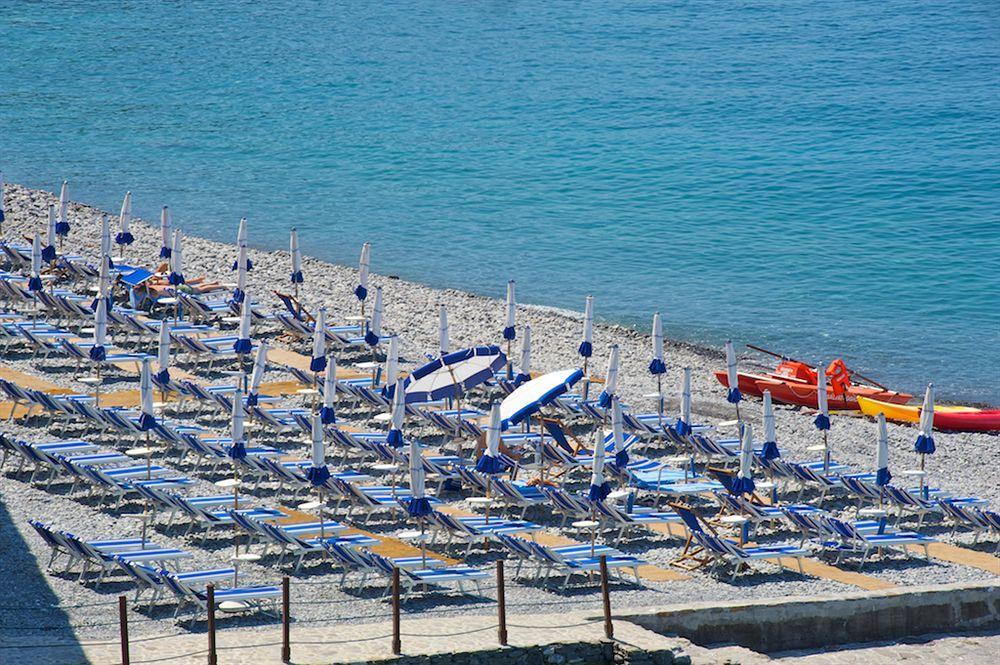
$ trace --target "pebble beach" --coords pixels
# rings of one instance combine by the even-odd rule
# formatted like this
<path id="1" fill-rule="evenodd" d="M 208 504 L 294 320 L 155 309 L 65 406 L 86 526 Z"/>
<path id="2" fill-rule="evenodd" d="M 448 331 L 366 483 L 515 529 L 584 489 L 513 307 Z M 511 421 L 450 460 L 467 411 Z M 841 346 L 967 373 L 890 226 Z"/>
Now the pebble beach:
<path id="1" fill-rule="evenodd" d="M 46 573 L 47 549 L 26 522 L 31 517 L 89 537 L 114 537 L 123 531 L 122 515 L 66 491 L 68 487 L 31 483 L 7 465 L 0 476 L 0 499 L 7 518 L 0 521 L 0 552 L 14 552 L 4 563 L 0 583 L 0 636 L 39 634 L 53 639 L 114 640 L 118 630 L 113 602 L 133 587 L 117 576 L 95 590 L 60 572 Z M 372 237 L 373 284 L 383 287 L 386 331 L 401 336 L 403 369 L 413 369 L 437 350 L 438 305 L 447 305 L 452 349 L 500 342 L 506 310 L 502 300 L 400 280 L 378 261 L 379 238 Z M 852 590 L 846 584 L 771 567 L 731 580 L 696 572 L 687 579 L 615 585 L 615 607 L 650 607 L 683 602 L 832 594 Z M 309 624 L 372 620 L 390 615 L 378 585 L 356 590 L 339 587 L 340 572 L 319 558 L 308 558 L 301 571 L 292 575 L 294 621 Z M 1000 506 L 1000 448 L 996 434 L 937 433 L 937 453 L 926 461 L 931 484 L 959 496 L 978 496 Z M 665 351 L 668 415 L 677 416 L 682 368 L 691 368 L 694 421 L 713 425 L 736 417 L 712 371 L 725 368 L 722 350 L 667 339 Z M 601 320 L 601 302 L 595 303 L 593 372 L 602 374 L 610 344 L 618 344 L 621 355 L 620 396 L 636 412 L 655 410 L 656 381 L 647 371 L 651 349 L 648 332 Z M 518 305 L 517 326 L 532 326 L 532 371 L 540 373 L 577 366 L 583 314 L 533 305 Z M 331 324 L 357 312 L 357 269 L 317 260 L 303 247 L 302 303 L 310 310 L 326 307 Z M 995 573 L 943 561 L 893 557 L 868 564 L 864 574 L 900 586 L 995 579 Z M 592 585 L 565 590 L 528 581 L 510 583 L 506 598 L 511 614 L 599 611 L 601 598 Z M 875 422 L 861 415 L 835 414 L 829 437 L 834 458 L 860 471 L 873 471 L 877 436 Z M 4 237 L 15 240 L 45 229 L 49 205 L 59 201 L 54 194 L 6 183 Z M 249 220 L 251 271 L 246 291 L 266 309 L 280 306 L 271 291 L 289 291 L 290 254 L 254 249 L 254 224 Z M 229 268 L 236 256 L 236 246 L 184 235 L 185 273 L 225 282 L 234 280 Z M 810 410 L 776 405 L 778 445 L 787 459 L 806 459 L 819 439 Z M 155 528 L 156 542 L 194 552 L 189 568 L 218 567 L 231 551 L 231 533 L 204 543 L 160 522 Z M 407 602 L 405 613 L 486 614 L 495 612 L 495 590 L 486 582 L 482 597 L 433 594 Z M 78 202 L 68 207 L 72 230 L 61 251 L 93 257 L 99 253 L 100 210 Z M 72 365 L 55 355 L 45 360 L 12 353 L 1 358 L 3 366 L 73 390 L 87 390 L 74 379 Z M 49 430 L 37 420 L 0 424 L 4 433 L 32 441 L 77 437 L 122 449 L 112 433 L 94 433 L 72 422 Z M 620 549 L 667 568 L 684 543 L 678 539 L 652 533 L 623 540 Z M 890 467 L 900 471 L 918 466 L 914 426 L 889 424 Z M 189 622 L 177 623 L 166 605 L 134 617 L 136 637 L 188 630 Z M 140 220 L 132 221 L 136 241 L 124 256 L 151 262 L 160 248 L 159 226 Z M 302 436 L 255 429 L 254 442 L 308 457 Z M 276 583 L 283 571 L 265 561 L 240 568 L 240 578 L 255 583 Z M 293 342 L 265 326 L 254 332 L 274 345 L 309 354 L 307 342 Z M 385 428 L 364 411 L 345 408 L 342 416 L 350 426 L 370 429 Z M 948 542 L 971 546 L 971 537 L 932 523 L 924 531 Z M 284 499 L 266 481 L 253 495 L 254 504 L 281 505 Z M 107 378 L 109 390 L 136 388 L 136 376 L 112 371 Z M 466 563 L 488 569 L 500 555 L 495 547 L 487 551 L 475 550 Z M 375 518 L 367 529 L 390 535 L 405 527 L 399 520 Z M 255 615 L 224 618 L 221 628 L 233 630 L 267 620 Z M 740 357 L 741 370 L 772 368 L 764 357 L 747 352 Z M 748 400 L 741 405 L 743 418 L 761 428 L 760 402 Z M 179 467 L 198 481 L 187 493 L 212 493 L 211 477 Z M 558 532 L 558 520 L 536 508 L 526 518 Z M 228 426 L 224 413 L 198 422 L 223 434 Z M 411 433 L 432 443 L 439 434 L 423 425 Z M 366 352 L 346 352 L 342 365 L 369 359 Z M 142 502 L 134 499 L 123 504 L 123 514 L 142 512 Z M 829 502 L 832 508 L 847 511 L 849 502 L 839 497 Z M 288 376 L 273 368 L 265 380 L 288 380 Z M 892 386 L 919 395 L 924 386 Z M 445 494 L 443 500 L 462 502 L 459 493 Z M 228 378 L 218 374 L 205 378 L 206 384 Z M 984 542 L 976 547 L 991 552 L 996 543 Z M 456 549 L 431 546 L 456 557 Z M 733 340 L 738 349 L 754 340 Z M 201 619 L 191 629 L 204 629 Z M 652 446 L 650 456 L 663 453 Z"/>

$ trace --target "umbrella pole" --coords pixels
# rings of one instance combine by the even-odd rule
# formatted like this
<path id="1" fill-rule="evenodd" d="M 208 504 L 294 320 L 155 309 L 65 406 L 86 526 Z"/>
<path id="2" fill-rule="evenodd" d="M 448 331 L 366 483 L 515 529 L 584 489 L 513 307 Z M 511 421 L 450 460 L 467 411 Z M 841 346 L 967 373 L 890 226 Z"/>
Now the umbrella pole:
<path id="1" fill-rule="evenodd" d="M 824 458 L 824 475 L 827 475 L 829 472 L 830 460 L 830 453 L 828 441 L 828 433 L 826 429 L 823 432 Z"/>
<path id="2" fill-rule="evenodd" d="M 100 397 L 101 375 L 101 363 L 97 363 L 96 369 L 97 381 L 95 385 L 95 406 L 100 408 Z"/>
<path id="3" fill-rule="evenodd" d="M 419 520 L 420 526 L 420 539 L 421 547 L 422 567 L 426 569 L 426 553 L 425 530 L 425 518 L 420 516 Z"/>
<path id="4" fill-rule="evenodd" d="M 928 489 L 925 482 L 925 474 L 923 473 L 925 470 L 925 460 L 926 456 L 923 452 L 920 455 L 920 492 L 925 500 L 928 498 Z"/>
<path id="5" fill-rule="evenodd" d="M 513 364 L 511 358 L 512 344 L 512 340 L 507 340 L 507 379 L 512 381 L 513 377 Z"/>
<path id="6" fill-rule="evenodd" d="M 595 557 L 596 533 L 596 527 L 592 527 L 591 532 L 591 558 Z M 596 509 L 592 501 L 591 506 L 591 521 L 596 523 Z"/>
<path id="7" fill-rule="evenodd" d="M 322 541 L 325 537 L 324 508 L 322 487 L 317 486 L 318 499 L 320 504 L 318 509 L 320 522 L 320 538 Z"/>
<path id="8" fill-rule="evenodd" d="M 583 389 L 583 397 L 585 400 L 588 398 L 589 394 L 590 379 L 588 373 L 588 362 L 589 358 L 586 356 L 584 356 L 583 369 L 584 380 Z"/>

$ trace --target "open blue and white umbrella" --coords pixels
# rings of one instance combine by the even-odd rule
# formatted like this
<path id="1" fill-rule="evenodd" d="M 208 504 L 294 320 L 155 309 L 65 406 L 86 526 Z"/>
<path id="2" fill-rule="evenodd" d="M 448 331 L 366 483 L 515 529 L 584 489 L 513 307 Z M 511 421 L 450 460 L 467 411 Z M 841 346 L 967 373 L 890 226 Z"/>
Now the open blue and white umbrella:
<path id="1" fill-rule="evenodd" d="M 318 312 L 314 326 L 312 349 L 312 353 L 310 363 L 310 371 L 317 375 L 325 370 L 327 366 L 326 349 L 326 308 L 320 308 Z"/>
<path id="2" fill-rule="evenodd" d="M 407 378 L 404 385 L 407 403 L 417 403 L 445 399 L 460 398 L 461 394 L 491 379 L 499 368 L 505 363 L 506 358 L 498 346 L 488 345 L 459 350 L 433 360 L 412 372 Z"/>
<path id="3" fill-rule="evenodd" d="M 604 387 L 598 399 L 598 403 L 602 408 L 606 409 L 611 405 L 612 399 L 617 394 L 617 387 L 619 371 L 620 357 L 620 351 L 617 344 L 613 344 L 610 349 L 606 372 Z"/>
<path id="4" fill-rule="evenodd" d="M 56 204 L 50 204 L 48 211 L 47 233 L 46 242 L 42 249 L 42 258 L 43 262 L 51 264 L 55 261 L 57 255 L 56 246 L 58 239 L 56 232 L 57 219 Z"/>
<path id="5" fill-rule="evenodd" d="M 652 358 L 649 365 L 649 373 L 658 377 L 666 372 L 666 368 L 664 362 L 664 342 L 661 317 L 660 313 L 658 312 L 653 315 L 652 323 L 651 342 L 652 347 L 651 352 Z"/>
<path id="6" fill-rule="evenodd" d="M 776 459 L 780 457 L 780 452 L 776 440 L 776 423 L 771 394 L 768 389 L 763 392 L 763 409 L 764 441 L 761 455 L 763 459 L 768 460 Z"/>
<path id="7" fill-rule="evenodd" d="M 176 229 L 173 234 L 172 250 L 170 260 L 170 273 L 168 277 L 168 282 L 175 287 L 185 283 L 183 272 L 182 233 L 180 229 Z"/>
<path id="8" fill-rule="evenodd" d="M 495 402 L 491 405 L 489 423 L 486 430 L 486 444 L 483 454 L 476 463 L 476 471 L 490 475 L 500 473 L 505 470 L 506 466 L 499 456 L 499 447 L 501 436 L 501 425 L 500 404 Z"/>
<path id="9" fill-rule="evenodd" d="M 516 338 L 516 311 L 515 288 L 515 280 L 509 280 L 507 284 L 506 299 L 506 324 L 503 333 L 503 338 L 509 342 Z"/>
<path id="10" fill-rule="evenodd" d="M 93 344 L 89 352 L 89 357 L 95 362 L 99 363 L 104 361 L 106 357 L 107 313 L 107 301 L 104 299 L 99 299 L 97 307 L 95 311 L 95 322 L 93 336 Z"/>
<path id="11" fill-rule="evenodd" d="M 443 356 L 448 354 L 450 349 L 449 338 L 449 325 L 446 304 L 439 304 L 439 325 L 438 329 L 439 335 L 439 355 Z"/>
<path id="12" fill-rule="evenodd" d="M 108 257 L 109 267 L 114 267 L 113 262 L 111 262 L 112 242 L 110 232 L 110 222 L 107 215 L 101 215 L 101 222 L 100 252 L 102 256 Z"/>
<path id="13" fill-rule="evenodd" d="M 248 247 L 248 230 L 247 221 L 244 216 L 239 222 L 237 236 L 237 248 Z M 238 270 L 241 266 L 248 272 L 253 270 L 252 260 L 243 256 L 232 265 L 232 270 Z"/>
<path id="14" fill-rule="evenodd" d="M 365 242 L 362 247 L 359 262 L 359 270 L 358 283 L 354 292 L 357 298 L 361 302 L 363 314 L 364 304 L 368 294 L 368 285 L 370 265 L 370 243 Z"/>
<path id="15" fill-rule="evenodd" d="M 523 421 L 572 389 L 574 385 L 584 377 L 581 369 L 565 369 L 549 373 L 525 382 L 508 395 L 501 403 L 500 407 L 501 423 L 502 428 L 506 429 Z"/>
<path id="16" fill-rule="evenodd" d="M 742 431 L 740 453 L 740 461 L 739 468 L 736 479 L 732 482 L 731 492 L 736 495 L 753 493 L 755 486 L 752 473 L 753 443 L 753 429 L 751 423 L 744 423 Z"/>
<path id="17" fill-rule="evenodd" d="M 394 386 L 399 375 L 399 339 L 397 335 L 390 336 L 388 353 L 386 354 L 384 384 L 386 387 L 385 393 L 388 394 L 390 386 Z"/>
<path id="18" fill-rule="evenodd" d="M 248 407 L 256 406 L 259 404 L 260 390 L 267 367 L 267 356 L 269 348 L 267 342 L 262 341 L 259 345 L 256 353 L 247 396 L 246 403 Z"/>
<path id="19" fill-rule="evenodd" d="M 603 443 L 599 442 L 594 448 L 592 471 L 591 481 L 589 487 L 588 496 L 591 501 L 602 501 L 607 498 L 611 491 L 610 483 L 604 480 L 605 450 Z"/>
<path id="20" fill-rule="evenodd" d="M 876 477 L 875 484 L 880 487 L 887 485 L 890 481 L 892 477 L 888 467 L 889 454 L 888 435 L 886 421 L 884 413 L 879 413 L 877 418 L 878 432 L 878 440 L 876 460 Z"/>
<path id="21" fill-rule="evenodd" d="M 244 421 L 245 413 L 243 398 L 241 392 L 235 392 L 232 399 L 231 419 L 230 426 L 232 443 L 228 451 L 228 456 L 235 461 L 244 459 L 247 455 L 245 442 L 246 438 Z"/>
<path id="22" fill-rule="evenodd" d="M 680 415 L 677 422 L 674 427 L 675 432 L 682 437 L 688 436 L 692 432 L 691 413 L 691 371 L 690 367 L 684 367 L 683 372 L 680 405 Z"/>
<path id="23" fill-rule="evenodd" d="M 320 415 L 323 425 L 334 424 L 336 421 L 335 407 L 338 400 L 336 375 L 337 371 L 337 362 L 335 356 L 330 356 L 324 380 L 323 399 L 323 405 L 320 410 Z"/>
<path id="24" fill-rule="evenodd" d="M 162 259 L 169 259 L 172 253 L 171 242 L 171 214 L 168 206 L 163 206 L 161 210 L 160 226 L 161 236 L 161 246 L 159 256 Z"/>
<path id="25" fill-rule="evenodd" d="M 238 336 L 233 346 L 235 352 L 242 356 L 250 353 L 252 349 L 251 332 L 251 320 L 252 316 L 251 307 L 251 300 L 248 295 L 242 302 L 241 309 Z"/>
<path id="26" fill-rule="evenodd" d="M 33 238 L 31 256 L 31 275 L 28 281 L 28 289 L 31 291 L 41 291 L 43 287 L 40 273 L 42 268 L 42 251 L 40 234 L 36 231 Z"/>
<path id="27" fill-rule="evenodd" d="M 531 329 L 530 325 L 524 325 L 521 343 L 521 349 L 519 371 L 513 382 L 515 387 L 519 386 L 524 383 L 531 380 Z"/>
<path id="28" fill-rule="evenodd" d="M 406 399 L 403 379 L 397 378 L 395 385 L 393 386 L 390 419 L 390 428 L 386 440 L 387 444 L 395 448 L 400 448 L 403 444 L 403 439 L 402 430 L 405 414 L 405 407 Z"/>
<path id="29" fill-rule="evenodd" d="M 625 447 L 622 406 L 617 395 L 613 399 L 611 407 L 611 421 L 613 437 L 614 464 L 620 469 L 624 469 L 629 464 L 629 454 Z"/>
<path id="30" fill-rule="evenodd" d="M 130 224 L 132 212 L 132 197 L 131 192 L 126 192 L 121 208 L 119 219 L 119 223 L 120 227 L 119 232 L 116 236 L 115 241 L 119 246 L 130 245 L 134 242 L 134 237 L 130 230 Z"/>
<path id="31" fill-rule="evenodd" d="M 593 295 L 587 295 L 585 305 L 583 324 L 582 340 L 578 348 L 579 355 L 584 358 L 584 370 L 586 373 L 586 364 L 588 359 L 592 356 L 593 350 Z"/>
<path id="32" fill-rule="evenodd" d="M 171 341 L 168 323 L 165 320 L 161 322 L 159 333 L 157 357 L 158 357 L 158 371 L 156 377 L 157 381 L 163 384 L 167 384 L 170 380 L 169 370 L 170 358 L 170 347 Z"/>
<path id="33" fill-rule="evenodd" d="M 409 466 L 411 495 L 407 501 L 407 512 L 411 517 L 422 518 L 432 513 L 432 508 L 426 495 L 425 476 L 420 445 L 414 436 L 410 441 L 409 452 Z"/>
<path id="34" fill-rule="evenodd" d="M 306 471 L 306 475 L 313 486 L 319 486 L 325 484 L 330 477 L 330 473 L 325 458 L 325 451 L 323 425 L 319 414 L 313 414 L 311 417 L 311 465 Z"/>
<path id="35" fill-rule="evenodd" d="M 238 248 L 237 271 L 237 282 L 233 292 L 232 299 L 234 303 L 243 304 L 245 297 L 246 286 L 247 280 L 247 274 L 246 265 L 248 261 L 247 256 L 247 248 L 245 244 Z"/>
<path id="36" fill-rule="evenodd" d="M 297 289 L 297 285 L 302 284 L 304 280 L 301 263 L 301 254 L 297 234 L 297 230 L 293 228 L 290 233 L 290 239 L 289 243 L 291 258 L 291 266 L 290 281 Z"/>
<path id="37" fill-rule="evenodd" d="M 64 180 L 61 185 L 59 202 L 58 215 L 56 227 L 56 234 L 61 237 L 67 236 L 70 231 L 70 225 L 68 215 L 69 196 L 68 193 L 68 181 Z"/>
<path id="38" fill-rule="evenodd" d="M 382 287 L 376 287 L 375 292 L 375 299 L 371 319 L 368 324 L 365 336 L 365 340 L 368 345 L 374 348 L 379 344 L 382 333 L 383 303 L 382 296 Z"/>
<path id="39" fill-rule="evenodd" d="M 728 385 L 727 400 L 736 406 L 737 414 L 737 419 L 739 419 L 739 403 L 742 399 L 742 395 L 738 387 L 738 373 L 737 360 L 732 341 L 725 342 L 725 350 L 727 370 L 727 379 Z"/>
<path id="40" fill-rule="evenodd" d="M 140 380 L 140 415 L 138 425 L 139 431 L 148 431 L 155 426 L 155 417 L 153 403 L 153 390 L 151 366 L 151 359 L 145 356 L 142 361 Z"/>

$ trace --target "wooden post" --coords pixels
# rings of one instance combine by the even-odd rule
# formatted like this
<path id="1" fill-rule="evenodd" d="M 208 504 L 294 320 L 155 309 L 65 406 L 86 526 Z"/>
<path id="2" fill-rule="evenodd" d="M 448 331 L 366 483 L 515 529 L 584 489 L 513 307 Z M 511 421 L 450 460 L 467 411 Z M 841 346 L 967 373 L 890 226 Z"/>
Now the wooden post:
<path id="1" fill-rule="evenodd" d="M 505 586 L 504 579 L 504 561 L 500 559 L 496 561 L 497 569 L 497 589 L 498 611 L 498 637 L 500 646 L 508 646 L 508 638 L 506 620 Z"/>
<path id="2" fill-rule="evenodd" d="M 122 665 L 129 665 L 130 661 L 129 652 L 128 622 L 127 617 L 127 597 L 121 594 L 118 599 L 120 626 L 121 656 L 122 660 Z"/>
<path id="3" fill-rule="evenodd" d="M 214 584 L 208 584 L 206 589 L 207 601 L 207 623 L 208 645 L 208 665 L 217 665 L 215 622 Z"/>
<path id="4" fill-rule="evenodd" d="M 397 655 L 401 655 L 400 622 L 400 584 L 399 569 L 394 567 L 392 579 L 392 621 L 393 627 L 392 650 L 393 654 Z"/>
<path id="5" fill-rule="evenodd" d="M 614 633 L 611 615 L 611 611 L 609 591 L 608 572 L 606 556 L 602 555 L 600 559 L 601 587 L 603 606 L 605 635 L 607 639 L 614 639 Z"/>
<path id="6" fill-rule="evenodd" d="M 290 601 L 289 578 L 287 575 L 282 578 L 282 649 L 281 656 L 282 662 L 286 663 L 290 662 Z"/>

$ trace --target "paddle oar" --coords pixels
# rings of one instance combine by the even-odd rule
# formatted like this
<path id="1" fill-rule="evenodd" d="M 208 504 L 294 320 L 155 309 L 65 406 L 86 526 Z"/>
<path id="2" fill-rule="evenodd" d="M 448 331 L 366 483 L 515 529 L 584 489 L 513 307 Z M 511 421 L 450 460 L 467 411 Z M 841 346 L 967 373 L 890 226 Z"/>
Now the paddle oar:
<path id="1" fill-rule="evenodd" d="M 746 344 L 747 347 L 753 350 L 778 358 L 783 361 L 800 362 L 810 367 L 816 371 L 820 371 L 815 366 L 800 360 L 778 353 L 750 344 Z M 883 390 L 889 391 L 890 389 L 876 381 L 854 370 L 848 369 L 850 375 L 868 383 Z"/>

